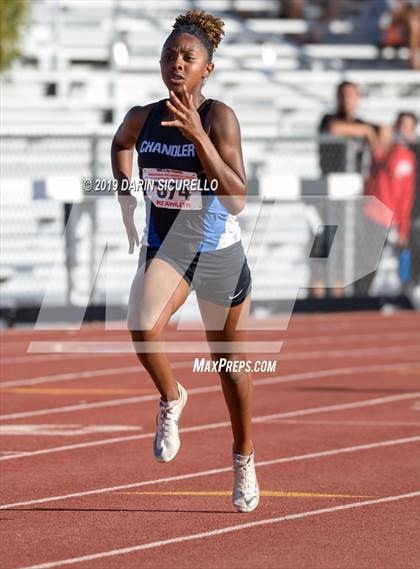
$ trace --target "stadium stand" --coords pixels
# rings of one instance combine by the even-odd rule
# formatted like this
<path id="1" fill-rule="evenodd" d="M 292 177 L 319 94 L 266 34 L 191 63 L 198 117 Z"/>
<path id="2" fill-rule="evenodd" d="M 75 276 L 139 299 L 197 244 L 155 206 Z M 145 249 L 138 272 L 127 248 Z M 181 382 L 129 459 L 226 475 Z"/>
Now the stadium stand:
<path id="1" fill-rule="evenodd" d="M 309 30 L 311 21 L 280 19 L 280 2 L 273 0 L 201 0 L 157 1 L 31 0 L 31 23 L 23 35 L 22 55 L 2 77 L 1 115 L 2 207 L 1 220 L 2 302 L 40 303 L 49 278 L 49 268 L 58 261 L 53 284 L 57 300 L 68 296 L 63 246 L 63 205 L 44 192 L 50 178 L 76 175 L 81 179 L 99 177 L 110 178 L 109 148 L 112 135 L 129 107 L 167 96 L 159 74 L 159 51 L 176 15 L 190 7 L 207 9 L 220 15 L 226 22 L 226 40 L 215 56 L 216 69 L 205 89 L 207 97 L 220 98 L 233 107 L 240 121 L 243 139 L 244 156 L 252 193 L 276 197 L 289 196 L 279 206 L 269 243 L 271 280 L 261 271 L 255 279 L 255 298 L 263 300 L 294 295 L 289 279 L 292 269 L 306 285 L 310 276 L 303 252 L 311 234 L 302 191 L 303 180 L 320 180 L 316 130 L 321 116 L 333 108 L 336 85 L 344 79 L 356 82 L 364 95 L 359 114 L 378 124 L 390 124 L 401 108 L 419 114 L 419 75 L 409 69 L 407 48 L 382 48 L 373 38 L 373 2 L 348 1 L 341 16 L 331 22 L 325 40 L 318 44 L 302 44 L 294 39 Z M 75 238 L 79 257 L 72 287 L 72 301 L 86 302 L 93 279 L 92 266 L 97 266 L 107 242 L 109 262 L 118 261 L 119 271 L 108 284 L 112 300 L 125 303 L 135 261 L 128 257 L 117 205 L 112 199 L 96 198 L 96 213 L 81 212 L 82 223 Z M 251 236 L 257 204 L 251 204 L 242 219 L 246 240 Z M 102 277 L 95 284 L 94 299 L 103 303 L 106 288 Z M 94 227 L 96 232 L 94 252 L 83 245 Z M 382 270 L 396 275 L 396 260 L 387 260 Z M 308 2 L 310 14 L 319 14 L 319 4 Z M 142 226 L 142 206 L 138 208 L 138 226 Z M 61 200 L 71 202 L 71 196 Z"/>

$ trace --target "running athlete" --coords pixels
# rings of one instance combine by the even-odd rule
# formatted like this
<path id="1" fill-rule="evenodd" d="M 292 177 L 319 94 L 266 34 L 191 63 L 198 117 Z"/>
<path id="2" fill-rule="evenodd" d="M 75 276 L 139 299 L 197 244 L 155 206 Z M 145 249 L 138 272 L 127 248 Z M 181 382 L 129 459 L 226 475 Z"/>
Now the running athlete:
<path id="1" fill-rule="evenodd" d="M 163 45 L 160 63 L 162 78 L 169 92 L 168 98 L 129 110 L 113 139 L 111 154 L 114 177 L 119 181 L 119 199 L 131 254 L 140 243 L 133 218 L 137 198 L 123 188 L 130 183 L 134 146 L 138 155 L 138 165 L 146 209 L 146 224 L 141 241 L 138 269 L 131 288 L 128 310 L 128 326 L 140 361 L 148 372 L 161 396 L 154 447 L 155 460 L 169 463 L 176 455 L 180 446 L 178 423 L 187 400 L 187 391 L 175 378 L 166 354 L 156 348 L 163 340 L 166 327 L 171 317 L 185 302 L 191 289 L 195 290 L 213 361 L 228 363 L 219 369 L 223 392 L 229 412 L 234 440 L 232 449 L 234 473 L 232 501 L 238 512 L 249 512 L 256 508 L 259 501 L 259 489 L 255 471 L 253 445 L 251 435 L 251 373 L 239 365 L 245 357 L 240 348 L 244 338 L 250 303 L 251 278 L 240 236 L 240 228 L 235 216 L 244 208 L 246 197 L 246 180 L 242 156 L 239 124 L 232 109 L 220 101 L 206 98 L 202 93 L 203 84 L 213 71 L 212 56 L 224 34 L 222 20 L 204 11 L 189 11 L 176 18 L 173 30 Z"/>

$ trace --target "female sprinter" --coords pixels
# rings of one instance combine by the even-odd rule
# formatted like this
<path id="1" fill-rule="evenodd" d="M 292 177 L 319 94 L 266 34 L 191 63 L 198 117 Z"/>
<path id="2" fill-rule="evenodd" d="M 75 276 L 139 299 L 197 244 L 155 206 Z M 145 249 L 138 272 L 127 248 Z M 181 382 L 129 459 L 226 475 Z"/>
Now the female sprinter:
<path id="1" fill-rule="evenodd" d="M 240 238 L 240 229 L 235 216 L 245 207 L 246 185 L 238 121 L 232 109 L 219 101 L 205 98 L 202 92 L 203 84 L 213 70 L 212 56 L 222 37 L 224 22 L 205 11 L 189 11 L 176 19 L 173 29 L 163 46 L 160 63 L 162 78 L 169 92 L 169 98 L 130 110 L 115 134 L 111 152 L 114 177 L 119 181 L 119 201 L 129 242 L 129 254 L 140 243 L 133 219 L 137 199 L 123 188 L 130 181 L 134 146 L 137 150 L 139 168 L 146 208 L 146 223 L 140 251 L 139 268 L 131 287 L 128 311 L 128 324 L 139 360 L 150 375 L 161 396 L 153 454 L 158 461 L 169 462 L 176 456 L 180 446 L 178 423 L 187 399 L 187 391 L 174 377 L 166 354 L 156 348 L 163 339 L 169 319 L 185 302 L 191 288 L 195 289 L 213 360 L 221 364 L 218 369 L 232 425 L 234 481 L 232 500 L 237 511 L 250 512 L 258 506 L 259 496 L 251 434 L 251 374 L 243 366 L 245 355 L 241 351 L 250 303 L 251 277 Z"/>

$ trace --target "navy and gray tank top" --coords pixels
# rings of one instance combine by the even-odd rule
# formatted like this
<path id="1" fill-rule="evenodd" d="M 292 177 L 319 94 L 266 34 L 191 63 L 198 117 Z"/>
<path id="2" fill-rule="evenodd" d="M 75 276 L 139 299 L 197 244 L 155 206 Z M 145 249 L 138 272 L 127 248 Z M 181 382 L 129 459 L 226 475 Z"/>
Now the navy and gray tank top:
<path id="1" fill-rule="evenodd" d="M 140 178 L 143 182 L 143 191 L 146 210 L 146 223 L 141 244 L 154 248 L 160 248 L 162 244 L 174 246 L 176 250 L 193 249 L 197 252 L 211 251 L 225 248 L 240 240 L 240 228 L 235 216 L 231 215 L 211 188 L 211 185 L 196 154 L 195 146 L 176 127 L 162 127 L 161 122 L 167 99 L 162 99 L 152 107 L 136 143 Z M 197 110 L 203 126 L 207 114 L 213 102 L 213 99 L 206 99 Z"/>

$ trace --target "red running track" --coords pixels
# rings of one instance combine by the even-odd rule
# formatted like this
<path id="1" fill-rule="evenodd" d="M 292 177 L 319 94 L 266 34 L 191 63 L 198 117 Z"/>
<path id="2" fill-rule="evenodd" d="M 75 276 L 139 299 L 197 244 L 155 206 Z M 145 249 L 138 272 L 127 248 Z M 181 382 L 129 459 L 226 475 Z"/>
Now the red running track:
<path id="1" fill-rule="evenodd" d="M 155 390 L 133 354 L 26 353 L 31 341 L 48 341 L 59 350 L 67 340 L 84 346 L 89 343 L 129 342 L 125 331 L 106 331 L 97 326 L 86 326 L 80 331 L 36 332 L 16 329 L 2 333 L 1 415 L 2 449 L 0 456 L 1 479 L 2 569 L 69 567 L 100 569 L 159 568 L 165 563 L 175 568 L 360 569 L 418 569 L 420 558 L 417 511 L 420 494 L 419 429 L 420 410 L 419 369 L 419 314 L 411 311 L 386 316 L 376 313 L 293 316 L 287 331 L 275 331 L 275 321 L 270 321 L 271 331 L 253 331 L 251 340 L 285 342 L 279 354 L 253 355 L 251 359 L 277 360 L 275 372 L 254 373 L 254 441 L 262 498 L 259 508 L 251 514 L 236 514 L 230 502 L 232 475 L 230 463 L 231 433 L 217 374 L 193 372 L 192 361 L 196 354 L 170 354 L 178 376 L 188 389 L 190 398 L 181 421 L 182 447 L 175 461 L 165 465 L 154 463 L 151 450 L 157 402 Z M 200 332 L 170 332 L 172 340 L 201 340 Z"/>

